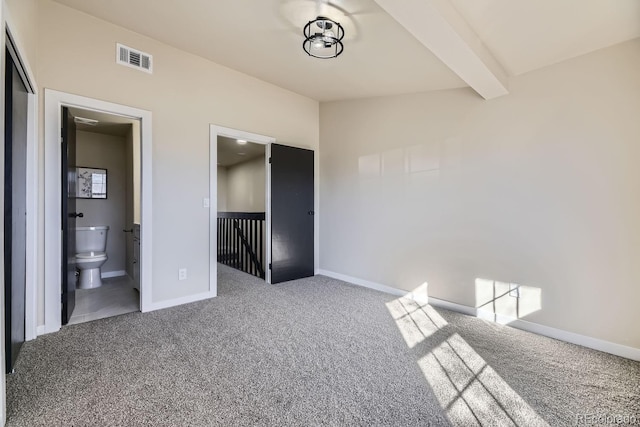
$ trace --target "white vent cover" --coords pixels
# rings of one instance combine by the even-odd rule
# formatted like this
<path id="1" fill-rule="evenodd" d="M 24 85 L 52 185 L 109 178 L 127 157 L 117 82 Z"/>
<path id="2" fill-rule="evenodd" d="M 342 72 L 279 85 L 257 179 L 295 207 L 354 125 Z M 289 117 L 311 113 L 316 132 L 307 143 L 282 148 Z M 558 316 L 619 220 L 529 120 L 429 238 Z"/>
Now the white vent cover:
<path id="1" fill-rule="evenodd" d="M 140 70 L 148 73 L 152 73 L 152 55 L 137 50 L 121 44 L 117 42 L 116 49 L 116 63 Z"/>

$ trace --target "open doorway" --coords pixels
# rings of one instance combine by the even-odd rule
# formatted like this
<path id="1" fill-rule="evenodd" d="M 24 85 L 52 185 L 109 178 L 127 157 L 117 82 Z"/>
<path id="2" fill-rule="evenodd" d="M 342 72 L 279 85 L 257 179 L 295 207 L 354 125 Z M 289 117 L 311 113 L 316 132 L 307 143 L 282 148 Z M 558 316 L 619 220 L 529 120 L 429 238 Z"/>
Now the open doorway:
<path id="1" fill-rule="evenodd" d="M 275 138 L 260 135 L 234 129 L 210 125 L 210 196 L 214 203 L 222 198 L 220 208 L 229 211 L 229 184 L 218 186 L 218 178 L 229 179 L 218 171 L 218 166 L 223 166 L 218 160 L 218 143 L 227 144 L 238 153 L 238 139 L 245 147 L 251 142 L 264 146 L 265 190 L 264 236 L 266 244 L 264 248 L 264 276 L 267 283 L 272 284 L 313 276 L 315 272 L 315 226 L 314 163 L 315 153 L 311 150 L 299 147 L 276 144 Z M 223 237 L 243 230 L 239 217 L 225 222 L 225 214 L 219 215 L 216 208 L 211 208 L 210 213 L 210 288 L 217 296 L 217 274 L 219 257 L 231 263 L 236 257 L 234 244 Z M 240 246 L 239 253 L 245 244 L 239 235 Z M 259 190 L 252 186 L 251 191 L 255 192 Z"/>
<path id="2" fill-rule="evenodd" d="M 63 175 L 63 214 L 67 219 L 63 237 L 63 263 L 62 310 L 62 324 L 74 324 L 132 312 L 140 310 L 140 121 L 132 118 L 74 107 L 63 107 L 63 169 L 69 172 Z"/>
<path id="3" fill-rule="evenodd" d="M 266 276 L 266 229 L 266 150 L 266 146 L 240 138 L 232 138 L 225 136 L 217 136 L 217 262 L 260 278 L 264 280 Z"/>
<path id="4" fill-rule="evenodd" d="M 268 267 L 271 257 L 270 251 L 271 247 L 269 243 L 271 238 L 270 221 L 270 170 L 267 163 L 270 152 L 270 144 L 275 142 L 275 138 L 234 129 L 210 124 L 210 199 L 213 204 L 210 208 L 209 220 L 210 226 L 209 230 L 210 252 L 210 291 L 216 297 L 218 293 L 218 262 L 219 256 L 230 257 L 232 242 L 225 239 L 219 242 L 218 237 L 223 235 L 226 230 L 235 230 L 234 222 L 220 217 L 217 211 L 226 212 L 229 207 L 229 199 L 227 193 L 222 194 L 222 202 L 218 206 L 219 191 L 226 192 L 228 187 L 226 183 L 219 187 L 218 182 L 219 171 L 222 175 L 220 179 L 227 179 L 229 170 L 223 171 L 217 168 L 229 164 L 226 160 L 218 161 L 218 142 L 227 140 L 229 147 L 233 152 L 233 145 L 242 146 L 243 142 L 238 145 L 238 140 L 253 144 L 248 147 L 260 151 L 255 145 L 261 145 L 264 149 L 262 156 L 264 164 L 264 186 L 263 190 L 264 200 L 263 245 L 257 243 L 257 247 L 263 246 L 263 260 L 264 280 L 270 284 L 270 271 Z M 236 156 L 242 158 L 247 156 L 246 150 L 244 156 L 237 153 L 242 151 L 236 151 Z M 256 188 L 251 189 L 255 192 L 260 191 Z M 258 240 L 261 233 L 256 233 Z"/>
<path id="5" fill-rule="evenodd" d="M 140 224 L 139 289 L 139 309 L 144 312 L 158 308 L 153 304 L 152 293 L 152 191 L 152 113 L 146 110 L 53 90 L 45 89 L 44 124 L 44 209 L 46 213 L 44 221 L 44 326 L 38 328 L 39 335 L 58 331 L 62 326 L 61 305 L 61 296 L 64 284 L 68 293 L 71 287 L 64 280 L 70 274 L 62 274 L 65 268 L 70 272 L 75 272 L 75 266 L 66 266 L 76 257 L 68 256 L 64 251 L 63 236 L 67 236 L 67 243 L 76 239 L 68 239 L 67 233 L 60 233 L 61 224 L 66 224 L 70 213 L 79 214 L 77 210 L 62 211 L 72 198 L 64 197 L 62 184 L 66 176 L 75 186 L 75 179 L 78 172 L 73 168 L 63 168 L 62 159 L 67 156 L 60 138 L 62 125 L 66 123 L 68 128 L 76 125 L 75 120 L 69 110 L 77 108 L 91 112 L 104 113 L 133 120 L 139 122 L 140 172 Z M 107 191 L 109 195 L 109 179 L 107 170 Z M 67 224 L 68 230 L 75 230 L 75 226 Z M 76 190 L 67 185 L 67 190 Z M 123 229 L 115 230 L 123 234 Z M 71 309 L 69 317 L 74 314 Z"/>

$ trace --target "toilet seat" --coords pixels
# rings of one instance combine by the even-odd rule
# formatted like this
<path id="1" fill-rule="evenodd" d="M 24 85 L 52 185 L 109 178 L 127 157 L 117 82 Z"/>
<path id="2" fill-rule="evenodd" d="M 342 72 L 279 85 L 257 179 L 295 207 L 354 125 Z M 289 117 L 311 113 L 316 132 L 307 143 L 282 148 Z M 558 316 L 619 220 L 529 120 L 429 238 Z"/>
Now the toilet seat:
<path id="1" fill-rule="evenodd" d="M 108 258 L 107 257 L 106 252 L 89 252 L 85 253 L 80 253 L 76 254 L 76 260 L 80 262 L 85 261 L 85 262 L 90 261 L 97 261 Z"/>

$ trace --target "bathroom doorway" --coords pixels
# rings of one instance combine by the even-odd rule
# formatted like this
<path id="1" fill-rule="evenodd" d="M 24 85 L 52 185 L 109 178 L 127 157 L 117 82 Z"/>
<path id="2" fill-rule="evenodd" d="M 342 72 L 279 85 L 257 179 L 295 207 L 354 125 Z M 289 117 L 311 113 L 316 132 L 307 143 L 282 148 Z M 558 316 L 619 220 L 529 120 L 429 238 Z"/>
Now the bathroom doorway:
<path id="1" fill-rule="evenodd" d="M 156 309 L 152 297 L 152 275 L 153 255 L 152 248 L 153 226 L 152 216 L 153 196 L 153 187 L 152 112 L 129 106 L 49 89 L 44 89 L 44 199 L 43 208 L 45 212 L 43 233 L 44 239 L 44 324 L 37 327 L 37 335 L 58 332 L 62 326 L 61 305 L 61 298 L 63 283 L 62 264 L 67 258 L 62 252 L 63 247 L 61 230 L 62 216 L 62 146 L 61 141 L 62 107 L 77 108 L 91 112 L 108 114 L 114 117 L 122 117 L 133 120 L 139 125 L 140 145 L 140 157 L 138 162 L 140 166 L 139 196 L 140 200 L 140 255 L 138 259 L 140 291 L 139 310 L 144 312 Z M 37 293 L 33 295 L 34 304 L 41 300 Z M 107 170 L 107 197 L 109 197 L 109 175 Z M 35 325 L 35 311 L 28 320 Z"/>
<path id="2" fill-rule="evenodd" d="M 62 107 L 63 126 L 62 181 L 63 233 L 62 252 L 62 324 L 76 324 L 140 310 L 140 164 L 140 120 L 76 107 Z"/>

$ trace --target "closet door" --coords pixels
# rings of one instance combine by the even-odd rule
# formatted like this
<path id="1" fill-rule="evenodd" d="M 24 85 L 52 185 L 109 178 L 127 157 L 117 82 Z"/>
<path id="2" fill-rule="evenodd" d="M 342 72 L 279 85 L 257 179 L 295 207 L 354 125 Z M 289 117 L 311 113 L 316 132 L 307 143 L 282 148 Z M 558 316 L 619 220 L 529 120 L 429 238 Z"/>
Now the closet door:
<path id="1" fill-rule="evenodd" d="M 28 91 L 8 50 L 6 54 L 5 87 L 5 148 L 4 226 L 5 306 L 5 339 L 6 371 L 11 372 L 25 338 L 25 301 L 26 279 L 26 197 L 27 133 Z"/>

